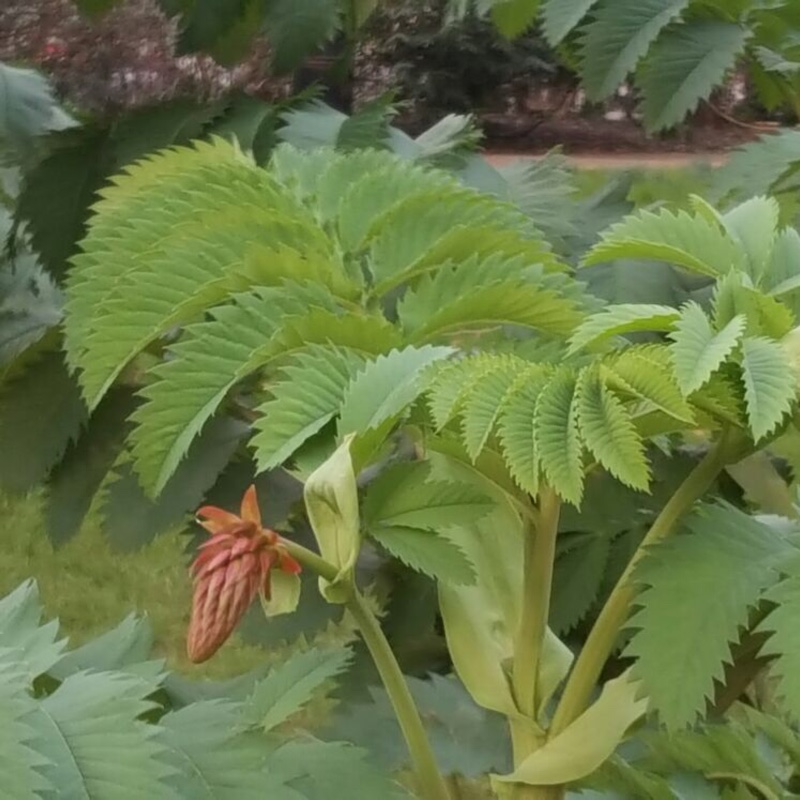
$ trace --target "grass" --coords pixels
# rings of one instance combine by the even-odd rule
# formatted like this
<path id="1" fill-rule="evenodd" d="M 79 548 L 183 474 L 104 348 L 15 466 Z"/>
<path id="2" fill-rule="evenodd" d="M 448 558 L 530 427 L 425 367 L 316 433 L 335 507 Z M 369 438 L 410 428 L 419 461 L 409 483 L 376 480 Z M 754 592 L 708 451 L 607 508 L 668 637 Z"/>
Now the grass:
<path id="1" fill-rule="evenodd" d="M 0 596 L 4 596 L 28 578 L 36 578 L 47 618 L 60 618 L 61 632 L 76 646 L 112 628 L 133 610 L 148 616 L 155 634 L 155 656 L 166 658 L 169 667 L 193 678 L 223 678 L 243 673 L 265 662 L 263 649 L 232 638 L 213 659 L 200 666 L 191 664 L 185 654 L 185 637 L 191 605 L 191 587 L 182 537 L 175 531 L 158 537 L 153 543 L 134 553 L 117 553 L 110 548 L 96 519 L 88 518 L 80 533 L 64 546 L 54 550 L 46 535 L 42 517 L 42 495 L 34 493 L 23 498 L 0 496 L 0 511 L 4 520 Z"/>

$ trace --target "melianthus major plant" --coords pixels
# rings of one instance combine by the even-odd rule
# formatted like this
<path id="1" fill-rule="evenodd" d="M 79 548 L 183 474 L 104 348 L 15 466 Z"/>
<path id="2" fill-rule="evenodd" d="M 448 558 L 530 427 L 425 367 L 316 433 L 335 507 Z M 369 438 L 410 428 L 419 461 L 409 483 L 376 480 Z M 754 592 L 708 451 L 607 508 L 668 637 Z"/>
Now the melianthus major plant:
<path id="1" fill-rule="evenodd" d="M 65 348 L 89 409 L 96 409 L 119 381 L 141 386 L 124 462 L 154 497 L 178 477 L 182 460 L 203 436 L 249 444 L 262 471 L 283 465 L 305 482 L 305 506 L 320 553 L 261 528 L 248 499 L 240 520 L 219 515 L 197 578 L 208 620 L 228 615 L 210 638 L 217 647 L 245 605 L 285 556 L 319 576 L 324 599 L 348 608 L 372 654 L 408 744 L 420 797 L 450 798 L 397 662 L 355 575 L 366 542 L 437 579 L 439 607 L 454 669 L 478 705 L 507 717 L 513 745 L 514 770 L 492 778 L 495 792 L 522 798 L 561 798 L 568 785 L 631 786 L 630 768 L 615 751 L 634 726 L 661 724 L 644 737 L 652 751 L 643 784 L 678 792 L 662 774 L 670 758 L 705 787 L 782 787 L 735 754 L 747 737 L 732 726 L 706 725 L 705 735 L 735 742 L 704 758 L 664 754 L 685 728 L 727 712 L 768 660 L 787 713 L 799 717 L 798 648 L 791 621 L 797 610 L 798 540 L 793 522 L 753 517 L 725 502 L 698 503 L 727 467 L 767 451 L 791 429 L 796 408 L 795 304 L 800 236 L 780 226 L 776 201 L 758 197 L 722 214 L 697 197 L 690 211 L 643 211 L 611 227 L 583 259 L 585 266 L 620 257 L 664 261 L 693 277 L 694 297 L 679 308 L 647 304 L 597 305 L 518 208 L 465 187 L 450 176 L 372 149 L 344 154 L 323 148 L 304 153 L 281 145 L 265 170 L 232 145 L 217 140 L 159 153 L 127 169 L 102 195 L 66 286 Z M 672 452 L 691 437 L 703 455 L 656 514 L 601 608 L 577 657 L 549 627 L 560 516 L 581 504 L 589 483 L 601 472 L 638 491 L 648 491 L 656 450 Z M 266 611 L 287 613 L 297 601 L 296 583 L 278 581 Z"/>

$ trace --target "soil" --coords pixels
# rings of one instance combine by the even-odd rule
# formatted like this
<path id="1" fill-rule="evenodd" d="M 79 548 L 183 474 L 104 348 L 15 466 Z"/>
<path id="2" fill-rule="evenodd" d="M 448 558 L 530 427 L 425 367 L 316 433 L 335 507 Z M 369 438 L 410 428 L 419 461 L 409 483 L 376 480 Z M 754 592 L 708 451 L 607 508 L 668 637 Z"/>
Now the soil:
<path id="1" fill-rule="evenodd" d="M 552 115 L 540 120 L 533 116 L 485 115 L 480 119 L 486 135 L 485 150 L 495 153 L 520 152 L 539 154 L 559 145 L 566 155 L 589 155 L 621 153 L 663 154 L 680 153 L 723 153 L 742 145 L 777 127 L 771 123 L 734 123 L 720 120 L 683 126 L 679 131 L 661 135 L 647 135 L 639 123 L 631 119 L 613 121 L 598 117 L 565 116 L 560 118 Z"/>

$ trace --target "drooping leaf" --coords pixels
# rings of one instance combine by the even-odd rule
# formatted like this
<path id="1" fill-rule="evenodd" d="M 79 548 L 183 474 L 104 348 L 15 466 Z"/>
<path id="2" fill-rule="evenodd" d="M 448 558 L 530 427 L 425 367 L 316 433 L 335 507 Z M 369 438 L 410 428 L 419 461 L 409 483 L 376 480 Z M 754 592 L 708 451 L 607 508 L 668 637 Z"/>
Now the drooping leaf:
<path id="1" fill-rule="evenodd" d="M 682 308 L 680 317 L 670 337 L 674 343 L 670 349 L 675 371 L 675 376 L 684 394 L 688 395 L 702 387 L 732 352 L 739 342 L 744 332 L 745 320 L 743 316 L 737 316 L 730 320 L 721 331 L 715 333 L 705 313 L 699 305 L 690 301 Z"/>
<path id="2" fill-rule="evenodd" d="M 714 681 L 723 679 L 723 664 L 730 660 L 730 646 L 738 640 L 739 627 L 746 624 L 749 610 L 756 604 L 763 591 L 776 581 L 781 564 L 796 549 L 779 533 L 729 505 L 720 503 L 701 507 L 685 524 L 688 532 L 657 546 L 638 565 L 634 580 L 644 588 L 636 600 L 640 607 L 628 624 L 635 632 L 625 652 L 636 660 L 633 670 L 663 722 L 671 731 L 690 725 L 704 711 L 706 700 L 712 696 Z"/>
<path id="3" fill-rule="evenodd" d="M 549 381 L 540 394 L 535 411 L 535 422 L 541 466 L 551 486 L 568 502 L 579 505 L 583 494 L 583 448 L 579 434 L 578 417 L 579 399 L 576 395 L 576 375 L 572 370 L 562 369 Z"/>
<path id="4" fill-rule="evenodd" d="M 589 98 L 598 101 L 611 94 L 636 67 L 639 61 L 662 30 L 679 15 L 688 4 L 688 0 L 603 0 L 594 10 L 592 23 L 587 26 L 582 45 L 581 76 Z"/>
<path id="5" fill-rule="evenodd" d="M 250 721 L 268 731 L 279 725 L 306 705 L 321 687 L 346 669 L 352 657 L 352 652 L 346 648 L 331 650 L 312 649 L 297 653 L 270 671 L 269 675 L 257 684 L 245 707 L 245 715 Z"/>
<path id="6" fill-rule="evenodd" d="M 713 88 L 721 83 L 726 73 L 734 67 L 737 58 L 743 49 L 748 35 L 746 30 L 738 24 L 717 20 L 699 21 L 695 20 L 671 27 L 661 35 L 648 55 L 638 81 L 644 93 L 643 112 L 646 126 L 652 131 L 670 128 L 682 121 L 686 114 L 694 111 L 700 100 L 709 96 Z"/>
<path id="7" fill-rule="evenodd" d="M 70 443 L 75 440 L 86 418 L 86 410 L 74 379 L 68 372 L 61 353 L 57 351 L 47 354 L 18 378 L 0 389 L 0 451 L 6 454 L 0 465 L 0 485 L 15 491 L 29 490 L 45 479 L 48 473 L 61 458 Z"/>
<path id="8" fill-rule="evenodd" d="M 742 379 L 744 384 L 749 426 L 756 441 L 771 433 L 790 409 L 796 395 L 797 387 L 796 380 L 785 352 L 776 342 L 765 338 L 745 337 L 742 341 Z"/>
<path id="9" fill-rule="evenodd" d="M 338 4 L 332 0 L 276 0 L 268 5 L 265 22 L 267 33 L 272 49 L 272 67 L 278 73 L 288 72 L 298 67 L 303 60 L 332 37 L 339 27 L 340 8 Z"/>
<path id="10" fill-rule="evenodd" d="M 578 422 L 581 434 L 587 448 L 610 473 L 627 485 L 635 489 L 645 490 L 649 487 L 650 473 L 642 442 L 628 413 L 623 404 L 605 385 L 594 370 L 586 369 L 581 376 L 576 390 L 578 395 Z"/>

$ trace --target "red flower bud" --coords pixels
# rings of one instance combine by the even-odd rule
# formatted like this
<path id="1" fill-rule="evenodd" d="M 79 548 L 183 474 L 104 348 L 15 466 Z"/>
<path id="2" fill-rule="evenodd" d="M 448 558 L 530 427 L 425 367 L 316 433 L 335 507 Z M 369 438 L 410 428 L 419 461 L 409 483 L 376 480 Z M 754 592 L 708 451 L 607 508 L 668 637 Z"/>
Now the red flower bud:
<path id="1" fill-rule="evenodd" d="M 211 538 L 202 544 L 192 567 L 194 586 L 192 614 L 187 637 L 187 651 L 191 662 L 200 663 L 210 658 L 228 638 L 260 591 L 269 600 L 271 596 L 270 574 L 273 567 L 296 576 L 301 570 L 300 564 L 290 556 L 281 538 L 275 531 L 262 527 L 255 486 L 251 486 L 244 495 L 239 516 L 213 506 L 202 507 L 197 513 L 201 525 L 211 533 Z"/>

